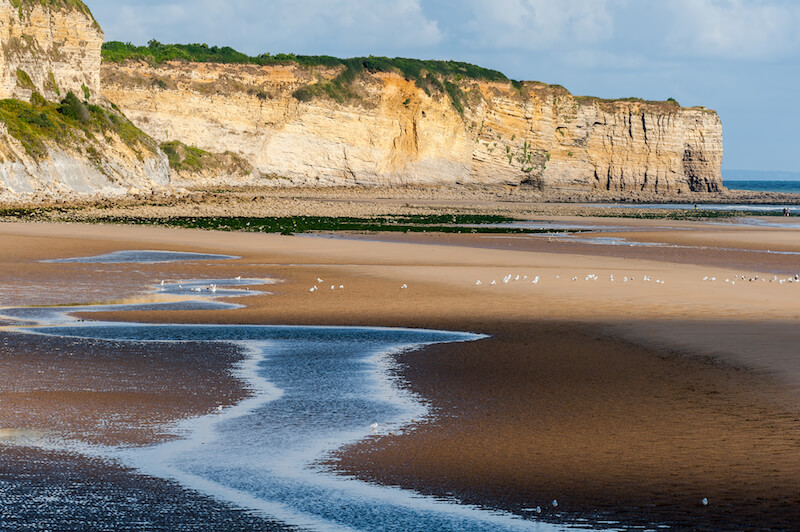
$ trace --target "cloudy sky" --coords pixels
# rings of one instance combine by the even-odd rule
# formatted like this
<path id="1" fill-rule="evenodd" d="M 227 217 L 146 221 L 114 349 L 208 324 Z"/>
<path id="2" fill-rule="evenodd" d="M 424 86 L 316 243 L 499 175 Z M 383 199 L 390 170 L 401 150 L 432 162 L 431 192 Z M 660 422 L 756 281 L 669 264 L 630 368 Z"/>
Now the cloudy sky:
<path id="1" fill-rule="evenodd" d="M 726 152 L 723 168 L 800 172 L 800 108 L 793 98 L 800 75 L 800 2 L 793 0 L 462 0 L 272 0 L 85 0 L 106 32 L 106 39 L 144 44 L 151 38 L 167 43 L 203 42 L 212 45 L 228 45 L 249 54 L 286 52 L 333 55 L 342 57 L 376 55 L 463 60 L 499 70 L 514 79 L 537 80 L 563 85 L 575 94 L 610 98 L 634 96 L 650 99 L 676 98 L 682 105 L 701 105 L 718 110 L 723 122 Z"/>

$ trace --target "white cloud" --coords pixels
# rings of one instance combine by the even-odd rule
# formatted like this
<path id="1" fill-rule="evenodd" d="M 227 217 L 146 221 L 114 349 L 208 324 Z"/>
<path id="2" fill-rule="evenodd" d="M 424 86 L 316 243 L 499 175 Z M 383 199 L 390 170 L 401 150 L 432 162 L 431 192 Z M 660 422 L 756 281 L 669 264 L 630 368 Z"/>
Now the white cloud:
<path id="1" fill-rule="evenodd" d="M 423 12 L 419 0 L 396 0 L 389 2 L 378 0 L 272 0 L 268 2 L 256 0 L 184 0 L 111 3 L 87 0 L 106 32 L 107 39 L 142 42 L 152 38 L 165 42 L 205 42 L 209 44 L 230 45 L 251 53 L 278 52 L 349 54 L 389 53 L 395 49 L 419 50 L 442 43 L 443 36 L 436 21 L 428 19 Z"/>
<path id="2" fill-rule="evenodd" d="M 731 59 L 767 59 L 796 54 L 800 43 L 800 33 L 796 30 L 800 24 L 800 5 L 796 2 L 757 0 L 676 0 L 669 5 L 675 18 L 673 27 L 667 36 L 668 45 L 674 52 Z"/>
<path id="3" fill-rule="evenodd" d="M 469 32 L 476 36 L 482 46 L 497 49 L 544 50 L 597 42 L 611 38 L 614 30 L 614 21 L 609 11 L 609 4 L 615 0 L 499 0 L 491 2 L 483 0 L 468 0 L 468 9 L 472 10 L 473 18 L 468 24 Z"/>

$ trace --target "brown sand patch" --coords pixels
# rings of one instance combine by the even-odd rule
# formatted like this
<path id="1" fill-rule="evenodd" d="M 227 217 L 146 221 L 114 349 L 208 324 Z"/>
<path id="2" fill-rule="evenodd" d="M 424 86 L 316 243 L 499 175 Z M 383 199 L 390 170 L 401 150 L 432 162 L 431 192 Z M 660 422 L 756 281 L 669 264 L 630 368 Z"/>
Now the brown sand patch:
<path id="1" fill-rule="evenodd" d="M 540 323 L 487 324 L 496 337 L 465 345 L 443 345 L 399 356 L 402 376 L 408 380 L 410 389 L 432 403 L 437 413 L 436 419 L 413 426 L 404 435 L 373 437 L 338 454 L 332 465 L 356 477 L 515 511 L 542 506 L 545 518 L 565 522 L 577 516 L 618 520 L 628 525 L 660 523 L 679 529 L 791 529 L 800 519 L 800 493 L 796 481 L 800 472 L 800 410 L 786 407 L 786 396 L 769 381 L 732 367 L 653 351 L 604 336 L 582 324 Z M 554 498 L 560 502 L 556 510 L 548 505 Z M 701 504 L 703 496 L 711 501 L 708 507 Z"/>

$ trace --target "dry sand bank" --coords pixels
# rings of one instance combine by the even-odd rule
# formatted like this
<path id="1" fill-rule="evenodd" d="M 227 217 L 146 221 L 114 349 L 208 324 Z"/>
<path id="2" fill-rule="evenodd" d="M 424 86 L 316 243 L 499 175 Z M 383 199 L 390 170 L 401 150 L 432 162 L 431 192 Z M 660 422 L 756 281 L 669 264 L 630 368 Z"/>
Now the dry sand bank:
<path id="1" fill-rule="evenodd" d="M 507 237 L 510 247 L 492 248 L 475 235 L 394 243 L 143 228 L 67 225 L 1 224 L 0 247 L 16 251 L 1 258 L 3 272 L 12 272 L 12 284 L 64 286 L 64 299 L 82 293 L 70 285 L 80 278 L 110 297 L 118 289 L 129 295 L 162 278 L 278 277 L 286 281 L 270 288 L 273 294 L 246 298 L 247 309 L 220 311 L 109 313 L 86 317 L 166 322 L 369 325 L 441 328 L 489 333 L 493 338 L 471 344 L 439 346 L 401 356 L 403 377 L 441 414 L 405 434 L 368 440 L 337 458 L 343 472 L 515 510 L 558 498 L 565 517 L 596 514 L 637 524 L 652 519 L 696 529 L 783 528 L 800 520 L 796 480 L 800 474 L 800 366 L 794 360 L 800 340 L 800 284 L 721 282 L 741 272 L 708 250 L 693 249 L 695 259 L 637 255 L 642 248 L 622 248 L 606 256 L 597 245 L 575 244 L 554 254 L 552 244 L 526 237 Z M 243 259 L 221 263 L 154 265 L 33 264 L 34 259 L 85 255 L 117 249 L 161 249 L 235 254 Z M 746 249 L 762 240 L 762 231 L 736 230 L 736 245 Z M 167 399 L 166 417 L 194 414 L 208 405 L 181 412 L 181 398 Z M 748 274 L 766 273 L 789 263 L 749 263 Z M 243 392 L 235 382 L 209 377 L 213 385 L 229 389 L 232 398 Z M 142 365 L 131 378 L 149 379 L 162 365 Z M 713 242 L 715 230 L 700 224 L 698 246 Z M 47 400 L 29 396 L 26 409 L 48 411 Z M 108 394 L 107 408 L 124 410 L 120 397 Z M 500 282 L 506 274 L 529 276 L 527 281 Z M 72 429 L 76 434 L 89 427 L 76 415 Z M 319 292 L 307 292 L 319 276 L 327 281 Z M 787 245 L 791 249 L 800 232 L 788 230 Z M 698 504 L 704 495 L 713 501 L 707 508 Z M 345 284 L 345 290 L 330 290 L 328 284 Z M 636 282 L 619 283 L 624 276 L 637 277 Z M 666 284 L 642 281 L 645 274 Z M 91 410 L 91 400 L 74 408 Z M 713 273 L 717 283 L 701 281 Z M 599 280 L 583 280 L 591 272 Z"/>

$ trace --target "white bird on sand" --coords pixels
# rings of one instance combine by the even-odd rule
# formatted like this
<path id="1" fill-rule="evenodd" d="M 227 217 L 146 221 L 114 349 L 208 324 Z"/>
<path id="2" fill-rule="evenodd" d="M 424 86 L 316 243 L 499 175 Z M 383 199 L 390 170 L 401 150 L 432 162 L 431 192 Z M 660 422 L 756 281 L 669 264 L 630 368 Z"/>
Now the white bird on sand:
<path id="1" fill-rule="evenodd" d="M 475 285 L 479 286 L 483 284 L 482 283 L 480 280 L 477 280 L 475 283 Z"/>
<path id="2" fill-rule="evenodd" d="M 494 280 L 489 284 L 493 285 L 496 285 L 496 280 Z"/>
<path id="3" fill-rule="evenodd" d="M 223 411 L 223 407 L 222 405 L 218 405 L 216 408 L 216 412 L 219 413 L 221 413 Z"/>
<path id="4" fill-rule="evenodd" d="M 240 276 L 235 277 L 235 280 L 240 281 L 242 278 L 241 274 Z"/>
<path id="5" fill-rule="evenodd" d="M 335 285 L 331 285 L 330 288 L 331 290 L 335 290 Z"/>
<path id="6" fill-rule="evenodd" d="M 319 278 L 317 278 L 318 283 L 323 283 L 324 281 L 323 279 Z"/>
<path id="7" fill-rule="evenodd" d="M 317 286 L 313 286 L 310 290 L 309 288 L 309 292 L 314 292 L 318 290 Z"/>
<path id="8" fill-rule="evenodd" d="M 165 285 L 165 281 L 163 280 L 161 280 L 161 286 L 164 286 Z"/>
<path id="9" fill-rule="evenodd" d="M 407 284 L 403 284 L 401 287 L 401 289 L 405 289 L 408 288 Z"/>
<path id="10" fill-rule="evenodd" d="M 537 506 L 534 510 L 537 514 L 541 514 L 542 513 L 542 509 L 541 506 Z"/>
<path id="11" fill-rule="evenodd" d="M 707 506 L 709 501 L 708 500 L 708 499 L 704 497 L 704 498 L 701 499 L 701 504 L 705 506 Z"/>
<path id="12" fill-rule="evenodd" d="M 707 281 L 708 280 L 708 276 L 705 276 L 703 279 L 703 281 Z"/>
<path id="13" fill-rule="evenodd" d="M 377 429 L 379 425 L 377 422 L 375 422 L 370 425 L 370 428 L 375 429 Z"/>
<path id="14" fill-rule="evenodd" d="M 558 501 L 554 499 L 551 504 L 552 504 L 553 507 L 557 507 L 559 503 L 558 502 Z"/>
<path id="15" fill-rule="evenodd" d="M 344 289 L 344 285 L 339 285 L 339 289 Z"/>

